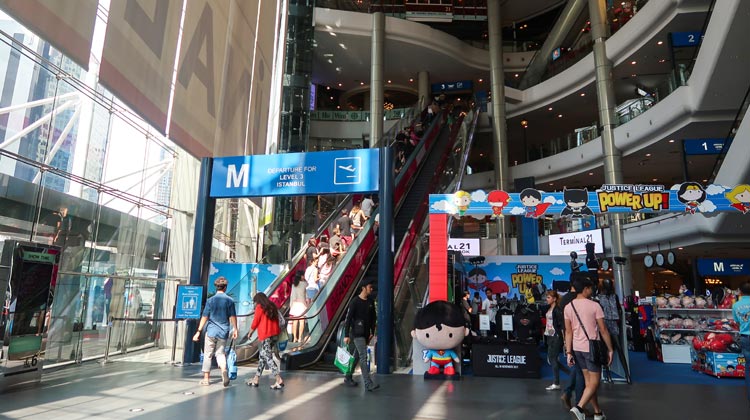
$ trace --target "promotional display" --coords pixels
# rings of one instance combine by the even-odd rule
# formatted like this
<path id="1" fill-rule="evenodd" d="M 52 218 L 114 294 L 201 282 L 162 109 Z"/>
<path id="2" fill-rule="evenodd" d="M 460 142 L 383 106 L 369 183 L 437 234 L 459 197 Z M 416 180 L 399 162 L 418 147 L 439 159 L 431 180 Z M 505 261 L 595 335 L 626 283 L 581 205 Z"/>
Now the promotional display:
<path id="1" fill-rule="evenodd" d="M 553 288 L 553 281 L 568 281 L 570 274 L 570 257 L 546 256 L 487 256 L 482 264 L 465 263 L 465 269 L 468 274 L 467 283 L 471 293 L 478 291 L 483 300 L 485 296 L 485 290 L 489 289 L 503 297 L 511 298 L 525 295 L 527 301 L 533 301 L 533 285 L 542 284 L 548 289 Z"/>
<path id="2" fill-rule="evenodd" d="M 697 351 L 691 348 L 691 365 L 693 370 L 711 375 L 717 377 L 733 377 L 744 378 L 746 366 L 746 361 L 744 357 L 741 353 L 721 353 L 703 350 Z"/>
<path id="3" fill-rule="evenodd" d="M 604 254 L 604 243 L 602 230 L 592 230 L 559 234 L 553 234 L 549 235 L 549 255 L 570 255 L 571 251 L 581 253 L 585 252 L 585 244 L 590 243 L 595 244 L 595 252 L 599 254 Z"/>
<path id="4" fill-rule="evenodd" d="M 535 346 L 522 345 L 518 344 L 490 344 L 474 343 L 472 347 L 472 361 L 473 371 L 476 376 L 509 377 L 512 378 L 541 378 L 541 359 Z"/>
<path id="5" fill-rule="evenodd" d="M 232 297 L 235 302 L 236 310 L 237 315 L 248 315 L 252 310 L 252 297 L 257 291 L 268 293 L 267 289 L 273 281 L 280 273 L 282 269 L 281 265 L 246 263 L 221 263 L 213 262 L 210 267 L 207 292 L 208 298 L 217 292 L 214 285 L 215 279 L 219 277 L 225 277 L 228 282 L 226 292 L 228 296 Z"/>
<path id="6" fill-rule="evenodd" d="M 424 374 L 424 379 L 458 379 L 461 375 L 456 371 L 460 364 L 460 358 L 456 349 L 459 348 L 465 336 L 469 334 L 469 330 L 465 325 L 463 314 L 457 305 L 444 301 L 434 301 L 420 309 L 415 316 L 414 325 L 411 336 L 424 347 L 421 358 L 424 363 L 429 364 L 429 368 Z"/>
<path id="7" fill-rule="evenodd" d="M 453 194 L 430 194 L 430 214 L 467 215 L 518 216 L 537 218 L 545 216 L 555 216 L 567 218 L 581 218 L 595 214 L 673 212 L 694 214 L 699 213 L 732 212 L 738 211 L 744 213 L 750 212 L 750 185 L 744 184 L 732 187 L 711 184 L 705 187 L 698 182 L 686 182 L 681 184 L 677 184 L 668 189 L 661 185 L 608 184 L 594 191 L 583 189 L 566 189 L 561 192 L 547 192 L 531 188 L 525 189 L 519 193 L 510 193 L 500 190 L 487 192 L 479 190 L 473 192 L 459 191 Z"/>

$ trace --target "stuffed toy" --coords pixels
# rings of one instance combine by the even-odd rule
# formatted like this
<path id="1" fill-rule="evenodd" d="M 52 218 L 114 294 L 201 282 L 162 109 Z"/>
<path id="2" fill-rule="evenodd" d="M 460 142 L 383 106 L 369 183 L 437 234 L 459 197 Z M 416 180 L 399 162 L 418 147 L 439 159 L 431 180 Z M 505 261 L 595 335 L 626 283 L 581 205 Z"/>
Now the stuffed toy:
<path id="1" fill-rule="evenodd" d="M 462 311 L 460 307 L 445 301 L 435 301 L 420 309 L 415 316 L 414 327 L 411 334 L 419 343 L 427 349 L 423 355 L 423 360 L 431 365 L 425 374 L 425 378 L 442 374 L 448 377 L 458 376 L 453 363 L 459 363 L 460 359 L 454 349 L 461 344 L 465 336 L 470 333 L 466 326 Z"/>

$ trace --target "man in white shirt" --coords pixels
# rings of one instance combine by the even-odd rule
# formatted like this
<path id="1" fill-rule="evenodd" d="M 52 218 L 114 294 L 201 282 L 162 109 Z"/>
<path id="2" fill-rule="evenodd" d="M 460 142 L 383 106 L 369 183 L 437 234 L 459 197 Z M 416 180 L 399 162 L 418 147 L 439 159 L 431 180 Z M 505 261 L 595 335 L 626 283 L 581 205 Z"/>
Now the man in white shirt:
<path id="1" fill-rule="evenodd" d="M 367 195 L 362 201 L 360 207 L 363 213 L 368 220 L 371 216 L 371 213 L 373 208 L 375 204 L 371 197 L 371 195 Z"/>
<path id="2" fill-rule="evenodd" d="M 498 308 L 498 304 L 496 298 L 491 289 L 486 289 L 485 291 L 487 298 L 483 300 L 482 305 L 482 313 L 489 316 L 490 324 L 490 335 L 495 335 L 496 331 L 496 325 L 495 320 Z"/>

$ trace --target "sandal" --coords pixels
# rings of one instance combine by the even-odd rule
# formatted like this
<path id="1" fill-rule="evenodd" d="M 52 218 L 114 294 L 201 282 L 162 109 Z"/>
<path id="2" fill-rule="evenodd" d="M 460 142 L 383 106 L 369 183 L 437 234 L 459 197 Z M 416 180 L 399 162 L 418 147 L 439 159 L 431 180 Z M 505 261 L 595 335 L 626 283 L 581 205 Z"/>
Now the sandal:
<path id="1" fill-rule="evenodd" d="M 259 385 L 259 377 L 255 376 L 254 378 L 246 380 L 245 383 L 247 385 L 253 387 L 258 387 Z"/>
<path id="2" fill-rule="evenodd" d="M 205 379 L 203 379 L 198 383 L 202 386 L 206 386 L 210 385 L 210 381 Z"/>
<path id="3" fill-rule="evenodd" d="M 281 383 L 275 383 L 275 384 L 270 386 L 270 389 L 279 390 L 283 388 L 284 387 L 284 383 L 283 382 Z"/>

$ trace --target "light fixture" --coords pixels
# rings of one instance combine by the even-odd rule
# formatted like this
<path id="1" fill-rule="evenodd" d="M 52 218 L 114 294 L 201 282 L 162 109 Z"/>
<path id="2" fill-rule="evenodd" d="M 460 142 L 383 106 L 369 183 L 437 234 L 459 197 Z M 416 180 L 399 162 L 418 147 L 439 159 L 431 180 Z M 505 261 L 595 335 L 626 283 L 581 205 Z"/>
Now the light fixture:
<path id="1" fill-rule="evenodd" d="M 659 41 L 658 40 L 657 45 L 663 45 L 664 42 L 663 41 Z"/>
<path id="2" fill-rule="evenodd" d="M 342 87 L 342 83 L 338 83 L 338 87 Z"/>
<path id="3" fill-rule="evenodd" d="M 653 177 L 652 182 L 657 182 L 658 180 L 658 178 L 654 178 Z"/>
<path id="4" fill-rule="evenodd" d="M 335 98 L 332 96 L 331 95 L 330 100 L 333 100 Z"/>
<path id="5" fill-rule="evenodd" d="M 553 186 L 555 184 L 553 183 L 549 183 L 549 186 Z"/>
<path id="6" fill-rule="evenodd" d="M 593 176 L 595 174 L 593 172 L 589 172 L 588 174 L 589 176 Z"/>
<path id="7" fill-rule="evenodd" d="M 326 90 L 330 90 L 330 86 L 326 86 Z"/>
<path id="8" fill-rule="evenodd" d="M 671 139 L 667 142 L 672 143 L 676 142 L 675 141 L 674 139 Z"/>
<path id="9" fill-rule="evenodd" d="M 678 250 L 682 250 L 685 248 L 681 247 L 678 247 Z"/>
<path id="10" fill-rule="evenodd" d="M 520 123 L 523 128 L 526 129 L 528 126 L 528 121 L 524 119 L 522 119 Z"/>
<path id="11" fill-rule="evenodd" d="M 481 158 L 482 157 L 485 155 L 482 153 L 479 154 Z"/>
<path id="12" fill-rule="evenodd" d="M 631 65 L 633 65 L 637 64 L 637 61 L 631 61 Z"/>
<path id="13" fill-rule="evenodd" d="M 631 77 L 635 78 L 636 76 L 637 78 L 637 74 L 631 74 Z"/>
<path id="14" fill-rule="evenodd" d="M 483 79 L 479 78 L 481 79 L 478 79 L 478 82 L 481 83 L 483 82 Z"/>
<path id="15" fill-rule="evenodd" d="M 661 59 L 660 58 L 659 63 L 665 63 L 666 61 L 666 59 Z"/>
<path id="16" fill-rule="evenodd" d="M 653 155 L 651 153 L 647 153 L 646 156 L 646 157 L 650 157 Z"/>
<path id="17" fill-rule="evenodd" d="M 708 179 L 703 179 L 702 181 L 703 183 L 707 183 L 708 181 Z"/>
<path id="18" fill-rule="evenodd" d="M 558 114 L 558 118 L 562 118 L 564 116 L 562 114 Z"/>
<path id="19" fill-rule="evenodd" d="M 585 97 L 585 93 L 581 93 L 580 95 L 581 97 Z"/>
<path id="20" fill-rule="evenodd" d="M 414 81 L 413 77 L 412 79 L 411 77 L 409 80 L 410 83 Z"/>
<path id="21" fill-rule="evenodd" d="M 554 108 L 550 107 L 549 106 L 548 111 L 552 111 L 553 109 Z"/>
<path id="22" fill-rule="evenodd" d="M 364 82 L 360 82 L 360 84 L 362 87 L 365 83 Z"/>
<path id="23" fill-rule="evenodd" d="M 517 73 L 513 75 L 515 76 L 513 77 L 518 78 L 519 76 L 519 74 Z"/>
<path id="24" fill-rule="evenodd" d="M 393 82 L 390 80 L 388 80 L 387 83 L 389 83 L 389 84 Z"/>

